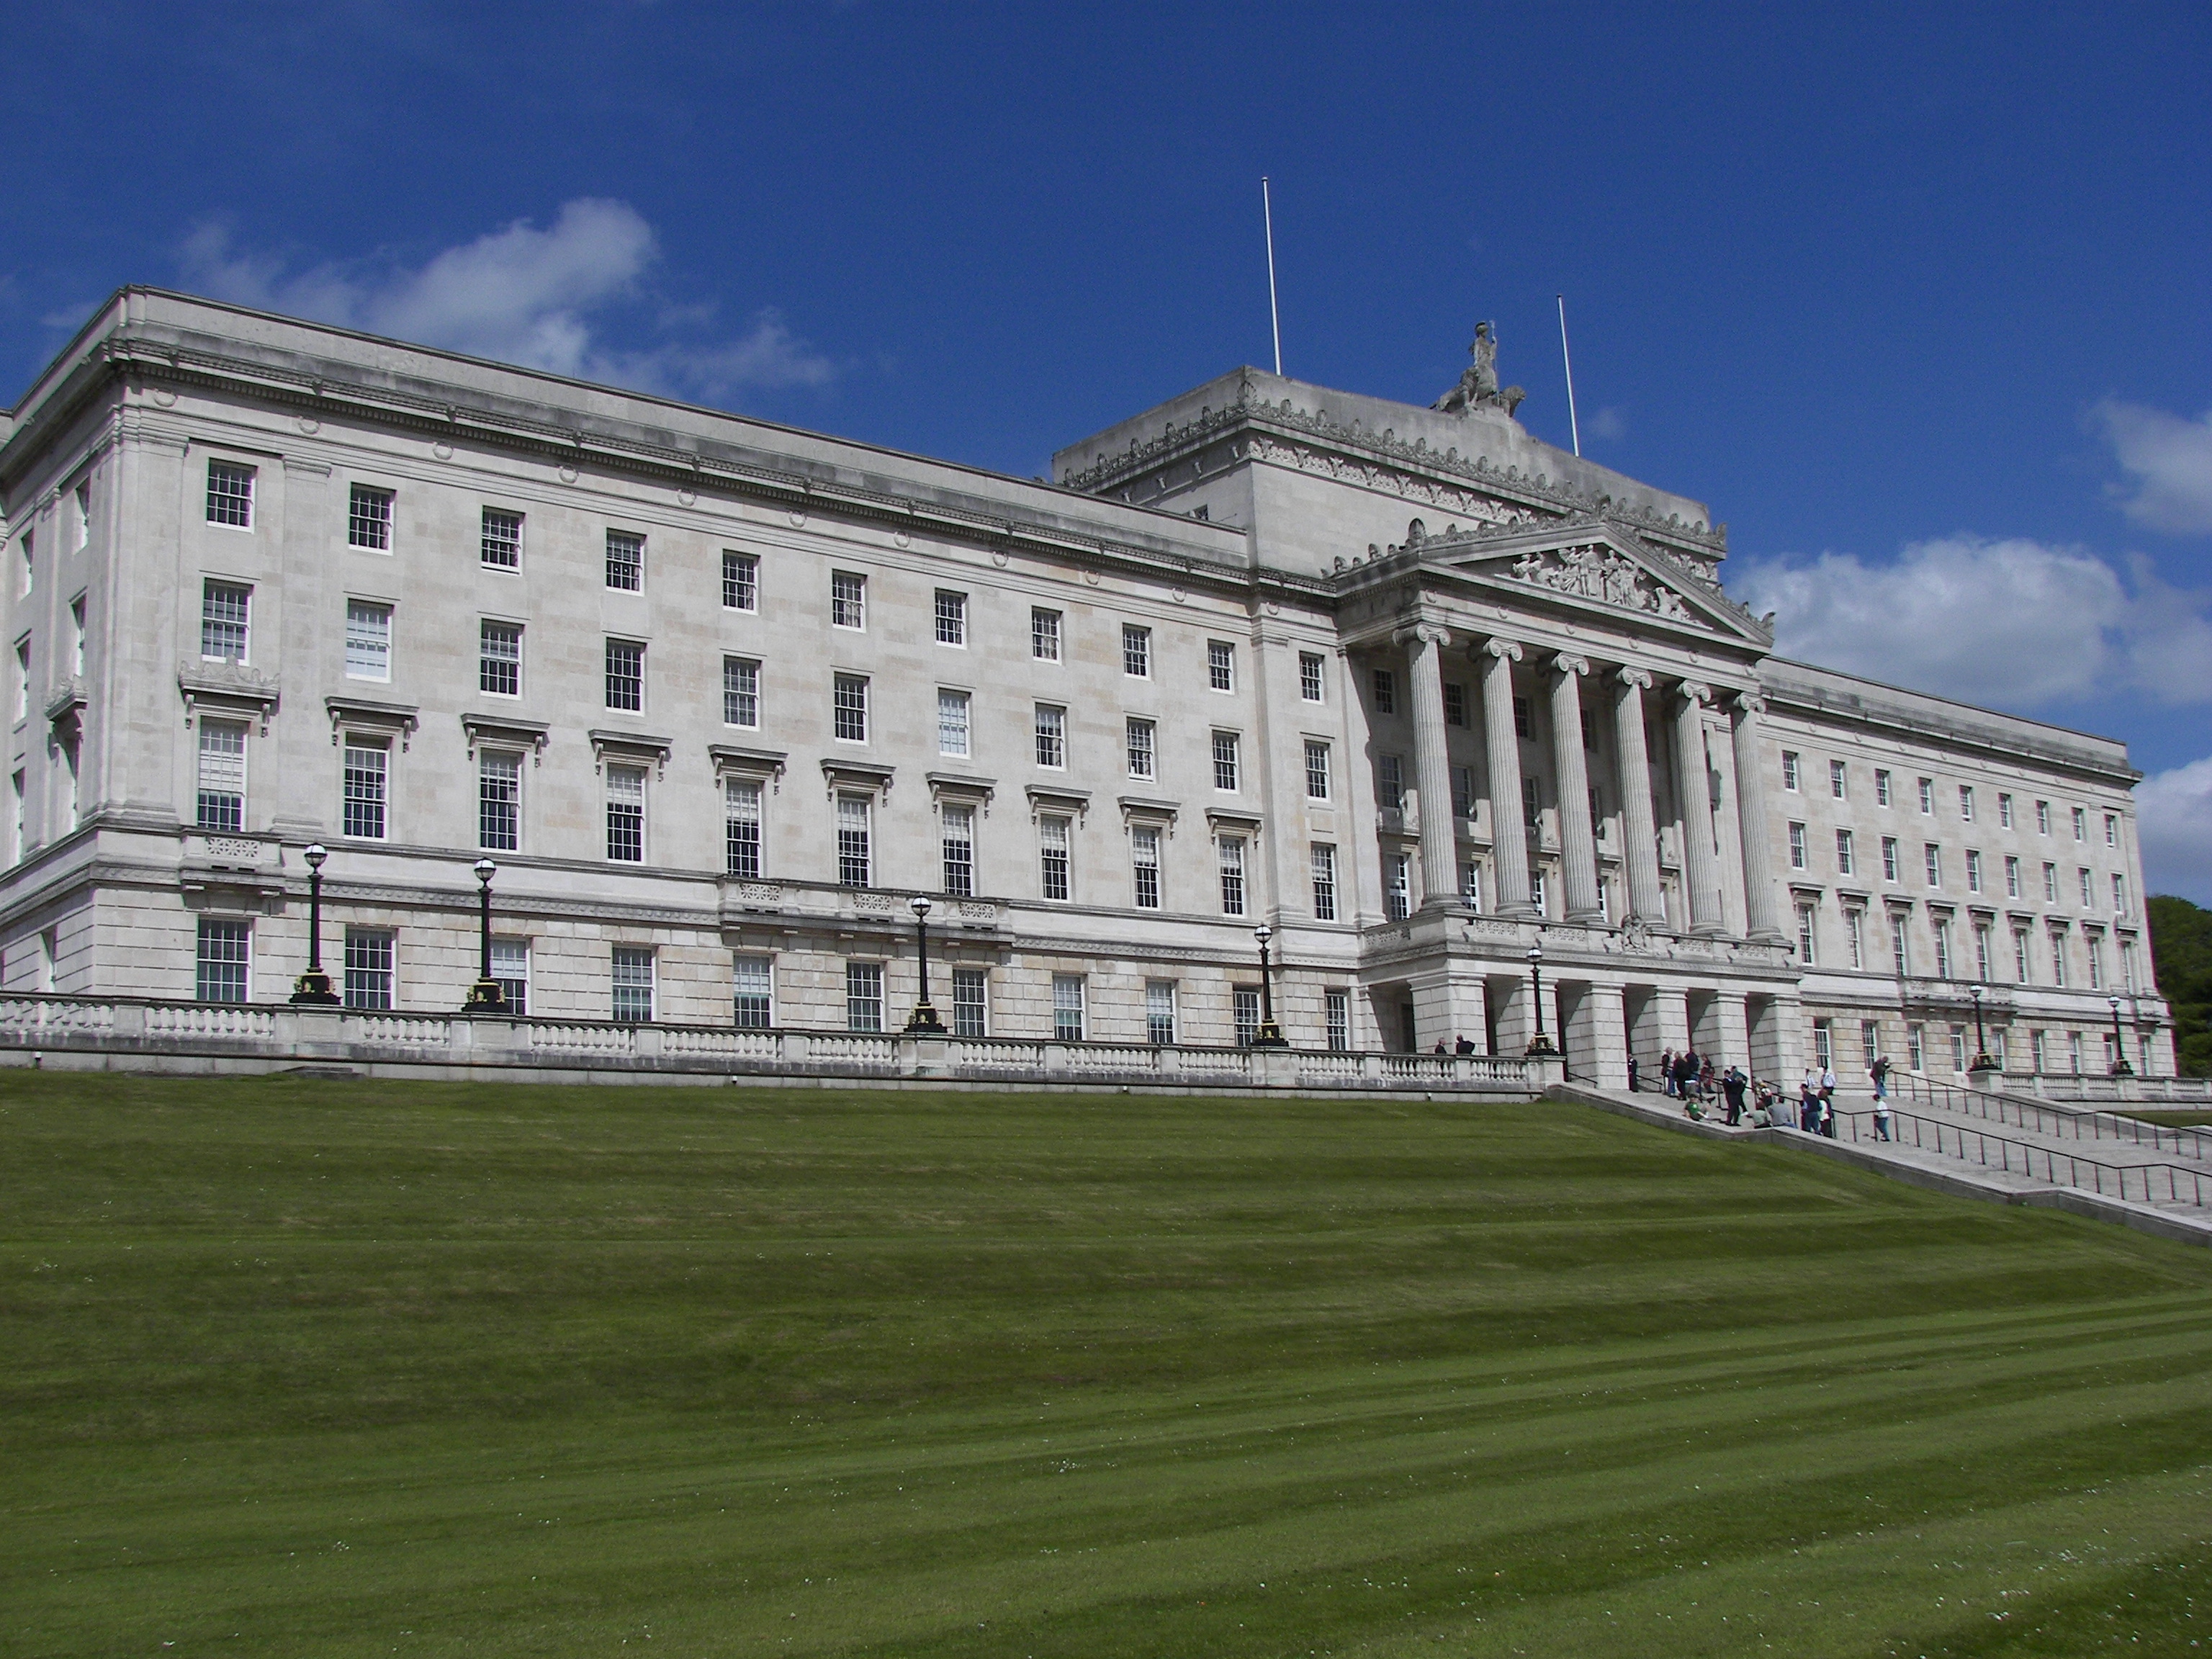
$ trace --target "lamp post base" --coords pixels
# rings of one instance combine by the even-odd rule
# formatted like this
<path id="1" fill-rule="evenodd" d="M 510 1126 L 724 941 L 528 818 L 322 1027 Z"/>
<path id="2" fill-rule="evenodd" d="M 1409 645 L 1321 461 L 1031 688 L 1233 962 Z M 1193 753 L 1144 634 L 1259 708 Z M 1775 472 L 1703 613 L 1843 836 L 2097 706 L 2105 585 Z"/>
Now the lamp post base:
<path id="1" fill-rule="evenodd" d="M 2002 1065 L 1992 1055 L 1984 1052 L 1974 1055 L 1967 1068 L 1970 1074 L 1982 1074 L 2002 1072 Z"/>
<path id="2" fill-rule="evenodd" d="M 472 983 L 462 1009 L 463 1013 L 502 1014 L 507 1012 L 502 987 L 497 981 L 486 978 Z"/>
<path id="3" fill-rule="evenodd" d="M 942 1023 L 931 1002 L 924 1000 L 916 1004 L 903 1030 L 905 1034 L 914 1036 L 943 1036 L 948 1035 L 947 1029 Z"/>
<path id="4" fill-rule="evenodd" d="M 300 975 L 295 982 L 295 989 L 289 1000 L 293 1005 L 309 1006 L 339 1006 L 342 999 L 336 994 L 329 974 L 319 969 L 311 969 Z"/>
<path id="5" fill-rule="evenodd" d="M 1274 1020 L 1269 1018 L 1261 1020 L 1248 1046 L 1254 1048 L 1288 1048 L 1290 1045 L 1286 1037 Z"/>
<path id="6" fill-rule="evenodd" d="M 1542 1057 L 1556 1057 L 1559 1051 L 1547 1036 L 1540 1034 L 1529 1042 L 1525 1051 L 1526 1056 L 1533 1058 Z"/>
<path id="7" fill-rule="evenodd" d="M 2114 1078 L 2132 1078 L 2136 1074 L 2132 1066 L 2125 1059 L 2121 1059 L 2112 1067 L 2109 1075 Z"/>

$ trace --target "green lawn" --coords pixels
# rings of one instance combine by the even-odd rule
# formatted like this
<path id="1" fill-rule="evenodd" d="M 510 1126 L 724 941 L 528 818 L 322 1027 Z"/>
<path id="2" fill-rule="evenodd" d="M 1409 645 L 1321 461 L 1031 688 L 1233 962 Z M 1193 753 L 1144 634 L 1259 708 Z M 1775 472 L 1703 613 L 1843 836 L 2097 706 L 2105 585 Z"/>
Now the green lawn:
<path id="1" fill-rule="evenodd" d="M 1941 1198 L 1785 1148 L 1708 1143 L 1577 1108 L 1154 1098 L 130 1080 L 5 1073 L 0 1096 L 0 1655 L 2061 1655 L 2206 1651 L 2212 1630 L 2212 1253 L 2075 1218 Z"/>
<path id="2" fill-rule="evenodd" d="M 2212 1124 L 2212 1107 L 2166 1109 L 2131 1109 L 2123 1107 L 2112 1109 L 2127 1116 L 2166 1127 L 2195 1127 Z"/>

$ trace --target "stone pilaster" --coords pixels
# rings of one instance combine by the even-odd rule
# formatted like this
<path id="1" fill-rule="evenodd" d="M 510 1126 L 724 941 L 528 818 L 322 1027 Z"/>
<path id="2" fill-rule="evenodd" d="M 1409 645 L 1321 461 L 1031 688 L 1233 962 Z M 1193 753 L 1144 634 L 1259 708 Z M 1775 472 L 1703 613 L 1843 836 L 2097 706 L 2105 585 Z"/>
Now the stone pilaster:
<path id="1" fill-rule="evenodd" d="M 1724 932 L 1710 793 L 1710 771 L 1704 750 L 1703 708 L 1711 695 L 1709 686 L 1685 680 L 1680 686 L 1674 712 L 1675 771 L 1681 812 L 1685 879 L 1688 890 L 1690 931 L 1696 935 L 1716 936 Z"/>
<path id="2" fill-rule="evenodd" d="M 1551 706 L 1555 770 L 1558 784 L 1566 921 L 1583 925 L 1595 925 L 1602 921 L 1583 733 L 1578 684 L 1589 668 L 1587 659 L 1563 653 L 1553 659 Z"/>
<path id="3" fill-rule="evenodd" d="M 1629 919 L 1648 927 L 1663 920 L 1664 902 L 1657 860 L 1656 832 L 1645 730 L 1643 692 L 1652 684 L 1650 673 L 1633 668 L 1622 668 L 1614 678 L 1614 720 L 1623 795 L 1623 825 L 1629 886 Z"/>
<path id="4" fill-rule="evenodd" d="M 1511 663 L 1522 656 L 1517 642 L 1495 637 L 1487 641 L 1481 654 L 1482 687 L 1492 832 L 1498 887 L 1497 912 L 1503 917 L 1526 919 L 1538 915 L 1530 901 L 1530 886 L 1517 734 L 1514 718 Z"/>
<path id="5" fill-rule="evenodd" d="M 1440 668 L 1440 649 L 1449 636 L 1445 629 L 1423 623 L 1399 633 L 1395 641 L 1408 647 L 1420 826 L 1424 908 L 1456 903 L 1459 891 L 1455 830 L 1452 811 L 1448 741 Z"/>

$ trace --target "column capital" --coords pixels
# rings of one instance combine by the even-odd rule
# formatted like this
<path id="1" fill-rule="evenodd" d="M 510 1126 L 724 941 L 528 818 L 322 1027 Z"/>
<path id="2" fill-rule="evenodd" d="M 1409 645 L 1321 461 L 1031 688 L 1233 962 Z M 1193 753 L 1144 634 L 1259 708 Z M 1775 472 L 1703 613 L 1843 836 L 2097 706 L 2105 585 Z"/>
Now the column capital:
<path id="1" fill-rule="evenodd" d="M 1440 647 L 1449 644 L 1450 636 L 1449 629 L 1442 624 L 1423 621 L 1395 629 L 1392 637 L 1393 643 L 1402 647 L 1415 644 L 1433 644 Z"/>
<path id="2" fill-rule="evenodd" d="M 1519 642 L 1498 637 L 1492 637 L 1485 642 L 1482 650 L 1492 657 L 1508 661 L 1520 661 L 1523 657 L 1523 649 Z"/>
<path id="3" fill-rule="evenodd" d="M 1733 707 L 1745 715 L 1755 717 L 1765 713 L 1767 706 L 1765 698 L 1757 690 L 1742 690 L 1735 693 L 1733 697 Z"/>
<path id="4" fill-rule="evenodd" d="M 1626 665 L 1616 672 L 1615 678 L 1621 685 L 1640 690 L 1650 689 L 1653 683 L 1653 677 L 1649 671 Z"/>
<path id="5" fill-rule="evenodd" d="M 1700 707 L 1713 701 L 1712 687 L 1704 683 L 1686 679 L 1680 684 L 1679 693 L 1684 701 L 1693 707 Z"/>
<path id="6" fill-rule="evenodd" d="M 1591 672 L 1589 659 L 1562 652 L 1553 658 L 1551 665 L 1562 675 L 1575 676 L 1586 676 Z"/>

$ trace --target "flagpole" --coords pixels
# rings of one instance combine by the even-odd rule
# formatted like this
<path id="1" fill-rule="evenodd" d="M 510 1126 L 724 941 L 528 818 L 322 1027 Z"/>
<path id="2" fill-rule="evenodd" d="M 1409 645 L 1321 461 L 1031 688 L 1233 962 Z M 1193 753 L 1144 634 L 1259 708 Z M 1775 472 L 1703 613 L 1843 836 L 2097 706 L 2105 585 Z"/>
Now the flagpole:
<path id="1" fill-rule="evenodd" d="M 1564 294 L 1557 295 L 1564 366 L 1570 406 L 1571 425 L 1574 454 L 1580 457 L 1578 420 L 1577 414 L 1575 395 L 1564 308 Z"/>
<path id="2" fill-rule="evenodd" d="M 1279 322 L 1277 298 L 1275 264 L 1272 231 L 1272 207 L 1268 177 L 1263 176 L 1263 214 L 1265 221 L 1271 317 L 1273 345 L 1274 371 L 1279 377 L 1282 373 Z"/>

